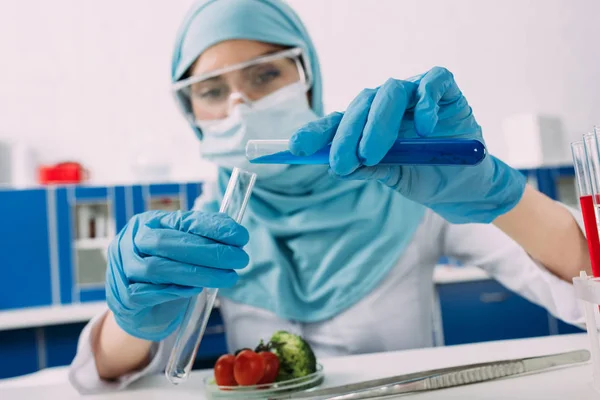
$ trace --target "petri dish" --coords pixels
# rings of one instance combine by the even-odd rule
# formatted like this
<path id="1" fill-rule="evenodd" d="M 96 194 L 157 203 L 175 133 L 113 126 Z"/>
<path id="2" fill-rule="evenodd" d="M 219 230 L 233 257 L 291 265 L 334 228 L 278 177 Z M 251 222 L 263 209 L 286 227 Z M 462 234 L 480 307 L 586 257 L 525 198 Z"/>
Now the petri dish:
<path id="1" fill-rule="evenodd" d="M 316 372 L 312 374 L 302 377 L 280 382 L 276 382 L 272 384 L 248 386 L 219 386 L 215 383 L 213 374 L 204 378 L 205 392 L 208 399 L 264 399 L 270 396 L 306 391 L 320 386 L 324 380 L 323 366 L 318 363 Z"/>

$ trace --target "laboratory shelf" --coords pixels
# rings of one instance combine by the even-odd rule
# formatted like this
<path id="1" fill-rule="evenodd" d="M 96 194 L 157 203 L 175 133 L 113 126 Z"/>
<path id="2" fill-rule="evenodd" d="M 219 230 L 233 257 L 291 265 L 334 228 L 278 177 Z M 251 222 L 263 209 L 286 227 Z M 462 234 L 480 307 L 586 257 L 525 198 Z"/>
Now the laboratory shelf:
<path id="1" fill-rule="evenodd" d="M 75 239 L 75 246 L 77 249 L 90 250 L 106 250 L 111 242 L 112 238 L 84 238 L 80 239 Z"/>
<path id="2" fill-rule="evenodd" d="M 11 310 L 0 311 L 0 331 L 24 328 L 40 327 L 81 322 L 86 322 L 107 309 L 106 301 L 92 301 L 84 303 L 65 305 L 33 307 Z M 220 314 L 210 321 L 212 327 L 222 325 Z M 219 310 L 219 302 L 217 298 L 214 305 L 215 310 Z M 223 333 L 216 328 L 209 331 L 213 333 Z M 87 289 L 90 291 L 99 289 Z"/>
<path id="3" fill-rule="evenodd" d="M 39 327 L 51 325 L 67 324 L 77 322 L 86 322 L 106 309 L 106 305 L 104 301 L 98 301 L 82 304 L 75 304 L 51 306 L 34 307 L 0 311 L 0 331 L 24 328 Z"/>

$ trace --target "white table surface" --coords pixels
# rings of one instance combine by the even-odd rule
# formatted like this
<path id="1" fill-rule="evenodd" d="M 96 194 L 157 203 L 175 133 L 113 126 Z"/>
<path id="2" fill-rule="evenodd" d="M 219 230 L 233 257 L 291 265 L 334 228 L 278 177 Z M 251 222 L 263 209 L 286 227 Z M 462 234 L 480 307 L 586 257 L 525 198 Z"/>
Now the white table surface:
<path id="1" fill-rule="evenodd" d="M 326 359 L 321 360 L 326 374 L 326 381 L 323 386 L 336 386 L 342 384 L 424 370 L 470 363 L 533 356 L 587 348 L 589 343 L 584 333 L 540 338 L 494 342 L 437 348 Z M 575 399 L 579 400 L 600 399 L 600 395 L 591 387 L 592 365 L 587 364 L 516 378 L 508 379 L 401 397 L 421 400 L 446 399 L 483 399 L 556 400 Z M 211 371 L 194 371 L 188 382 L 178 387 L 171 386 L 162 375 L 147 377 L 135 383 L 125 391 L 86 396 L 90 399 L 115 399 L 146 400 L 175 398 L 179 400 L 204 400 L 202 377 Z M 53 379 L 35 379 L 35 375 L 24 378 L 10 380 L 0 384 L 0 400 L 58 399 L 81 398 L 66 380 L 66 368 L 52 370 Z"/>

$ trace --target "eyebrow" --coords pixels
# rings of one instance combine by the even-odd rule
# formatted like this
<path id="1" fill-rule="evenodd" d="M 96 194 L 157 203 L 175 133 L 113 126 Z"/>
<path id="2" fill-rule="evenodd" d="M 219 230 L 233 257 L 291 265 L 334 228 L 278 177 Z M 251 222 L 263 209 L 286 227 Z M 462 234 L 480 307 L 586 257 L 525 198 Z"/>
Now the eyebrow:
<path id="1" fill-rule="evenodd" d="M 268 55 L 277 53 L 287 49 L 286 47 L 282 47 L 284 48 L 271 50 L 265 52 L 261 54 L 256 56 L 256 58 L 259 57 L 266 56 Z"/>
<path id="2" fill-rule="evenodd" d="M 239 71 L 243 73 L 257 69 L 264 66 L 265 64 L 254 64 L 256 65 L 251 65 L 243 68 Z M 270 62 L 266 64 L 269 65 L 271 65 L 272 62 Z"/>

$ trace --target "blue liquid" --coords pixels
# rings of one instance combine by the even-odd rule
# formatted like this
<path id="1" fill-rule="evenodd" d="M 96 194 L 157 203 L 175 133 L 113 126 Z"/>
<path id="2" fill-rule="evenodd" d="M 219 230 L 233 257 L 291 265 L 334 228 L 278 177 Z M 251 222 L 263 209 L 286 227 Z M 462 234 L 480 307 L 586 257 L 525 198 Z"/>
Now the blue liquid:
<path id="1" fill-rule="evenodd" d="M 477 165 L 485 158 L 486 148 L 480 141 L 467 139 L 398 139 L 379 164 L 380 165 Z M 329 157 L 331 144 L 309 156 L 294 156 L 289 150 L 263 156 L 250 160 L 251 163 L 262 164 L 322 165 L 329 164 Z"/>

